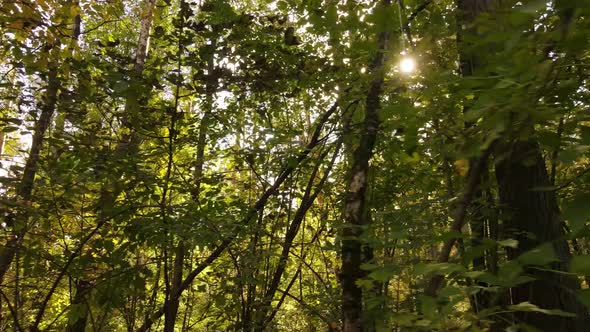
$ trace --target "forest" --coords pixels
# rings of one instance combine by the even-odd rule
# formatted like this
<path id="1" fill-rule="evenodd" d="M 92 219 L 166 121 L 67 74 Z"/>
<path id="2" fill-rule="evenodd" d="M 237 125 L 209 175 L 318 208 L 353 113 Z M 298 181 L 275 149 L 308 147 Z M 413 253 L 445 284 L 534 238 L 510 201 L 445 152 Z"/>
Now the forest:
<path id="1" fill-rule="evenodd" d="M 590 324 L 590 0 L 0 0 L 0 331 L 133 332 L 243 331 L 332 332 L 438 331 L 589 332 Z"/>

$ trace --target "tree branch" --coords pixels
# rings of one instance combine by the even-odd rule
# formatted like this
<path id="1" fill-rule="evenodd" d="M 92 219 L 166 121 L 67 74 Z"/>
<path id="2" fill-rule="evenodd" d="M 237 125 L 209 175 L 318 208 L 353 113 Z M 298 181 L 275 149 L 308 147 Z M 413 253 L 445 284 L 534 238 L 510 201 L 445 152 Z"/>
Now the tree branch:
<path id="1" fill-rule="evenodd" d="M 450 232 L 455 233 L 460 233 L 465 221 L 467 215 L 467 211 L 481 182 L 481 174 L 487 166 L 487 162 L 495 144 L 495 141 L 487 148 L 477 160 L 474 165 L 470 166 L 468 181 L 454 214 L 453 222 L 450 229 Z M 452 248 L 458 239 L 457 235 L 445 241 L 437 260 L 438 263 L 443 263 L 448 262 Z M 437 295 L 439 289 L 445 277 L 441 275 L 434 275 L 429 281 L 424 292 L 428 295 L 433 297 Z"/>
<path id="2" fill-rule="evenodd" d="M 323 128 L 330 118 L 339 107 L 336 101 L 331 108 L 320 118 L 310 141 L 303 150 L 299 152 L 294 162 L 287 163 L 282 170 L 272 186 L 266 190 L 254 205 L 250 212 L 236 225 L 241 226 L 247 224 L 263 208 L 270 197 L 275 194 L 282 184 L 289 176 L 307 157 L 314 148 L 321 142 L 320 137 Z M 160 318 L 173 300 L 178 299 L 187 288 L 189 288 L 193 281 L 202 271 L 213 263 L 229 246 L 237 236 L 239 227 L 227 236 L 211 254 L 188 275 L 177 290 L 171 297 L 169 301 L 165 302 L 163 306 L 145 320 L 143 325 L 136 331 L 141 332 L 145 332 L 149 330 L 155 320 Z"/>

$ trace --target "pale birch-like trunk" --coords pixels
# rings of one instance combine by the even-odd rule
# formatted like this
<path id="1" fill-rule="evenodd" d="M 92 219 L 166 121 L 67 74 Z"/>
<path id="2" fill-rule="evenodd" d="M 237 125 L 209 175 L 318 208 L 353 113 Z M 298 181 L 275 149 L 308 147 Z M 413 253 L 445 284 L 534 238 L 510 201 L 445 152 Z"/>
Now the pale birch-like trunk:
<path id="1" fill-rule="evenodd" d="M 370 66 L 370 71 L 374 77 L 370 84 L 365 101 L 365 116 L 359 133 L 360 137 L 358 146 L 354 151 L 351 165 L 343 215 L 345 224 L 342 231 L 342 246 L 341 250 L 342 256 L 341 281 L 342 289 L 342 310 L 344 322 L 344 332 L 359 332 L 364 331 L 363 302 L 363 292 L 356 282 L 364 275 L 361 269 L 363 254 L 363 244 L 360 238 L 363 232 L 363 228 L 367 223 L 365 210 L 366 192 L 368 187 L 369 167 L 369 162 L 373 155 L 373 148 L 375 144 L 380 123 L 379 116 L 380 101 L 385 71 L 384 66 L 386 62 L 385 55 L 389 38 L 389 32 L 381 32 L 377 37 L 377 50 Z M 383 0 L 378 11 L 391 6 L 390 0 Z"/>

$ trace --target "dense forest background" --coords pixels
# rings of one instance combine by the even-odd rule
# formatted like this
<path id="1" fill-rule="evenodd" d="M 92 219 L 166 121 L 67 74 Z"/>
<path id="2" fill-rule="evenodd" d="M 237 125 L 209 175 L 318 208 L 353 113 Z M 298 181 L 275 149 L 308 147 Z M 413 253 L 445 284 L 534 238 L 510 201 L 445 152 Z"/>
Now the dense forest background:
<path id="1" fill-rule="evenodd" d="M 0 331 L 346 331 L 590 331 L 590 8 L 587 0 L 2 0 L 0 14 Z"/>

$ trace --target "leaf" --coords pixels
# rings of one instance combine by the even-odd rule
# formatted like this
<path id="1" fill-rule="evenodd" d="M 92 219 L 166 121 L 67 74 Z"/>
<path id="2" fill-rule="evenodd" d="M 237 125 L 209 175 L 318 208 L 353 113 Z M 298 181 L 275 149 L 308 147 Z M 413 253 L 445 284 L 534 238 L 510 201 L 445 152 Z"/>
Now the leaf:
<path id="1" fill-rule="evenodd" d="M 391 319 L 392 321 L 401 326 L 412 326 L 412 323 L 418 320 L 419 316 L 413 313 L 407 313 L 401 312 L 403 313 L 396 313 L 392 314 Z"/>
<path id="2" fill-rule="evenodd" d="M 563 214 L 564 218 L 570 222 L 570 226 L 574 234 L 584 228 L 587 221 L 590 216 L 590 194 L 581 194 L 576 196 L 573 200 L 566 204 Z"/>
<path id="3" fill-rule="evenodd" d="M 576 315 L 572 313 L 565 312 L 561 310 L 555 309 L 543 309 L 527 301 L 528 302 L 522 302 L 518 304 L 509 306 L 509 310 L 528 312 L 538 312 L 550 315 L 565 317 L 576 317 Z"/>
<path id="4" fill-rule="evenodd" d="M 368 276 L 370 278 L 377 281 L 382 282 L 386 282 L 388 281 L 395 275 L 399 272 L 399 268 L 397 266 L 393 265 L 386 265 L 386 266 L 378 268 L 372 271 Z"/>
<path id="5" fill-rule="evenodd" d="M 501 266 L 497 275 L 490 274 L 488 273 L 481 276 L 479 279 L 490 284 L 505 287 L 513 287 L 524 283 L 529 282 L 534 280 L 534 278 L 522 275 L 523 269 L 522 265 L 518 261 L 514 260 L 506 263 Z"/>
<path id="6" fill-rule="evenodd" d="M 577 296 L 578 300 L 589 308 L 590 308 L 590 289 L 582 289 L 577 292 Z"/>
<path id="7" fill-rule="evenodd" d="M 432 275 L 430 274 L 438 275 L 442 275 L 465 271 L 465 267 L 459 264 L 447 263 L 434 263 L 430 264 L 417 264 L 413 272 L 418 275 Z"/>
<path id="8" fill-rule="evenodd" d="M 518 247 L 518 241 L 514 239 L 505 239 L 507 240 L 502 240 L 497 242 L 498 245 L 503 247 L 516 248 Z"/>
<path id="9" fill-rule="evenodd" d="M 18 130 L 19 128 L 20 127 L 12 126 L 7 126 L 2 129 L 2 132 L 7 133 L 13 132 Z"/>
<path id="10" fill-rule="evenodd" d="M 586 149 L 582 146 L 578 146 L 562 150 L 559 155 L 559 159 L 562 163 L 567 164 L 571 164 L 575 162 L 581 155 L 585 150 Z"/>
<path id="11" fill-rule="evenodd" d="M 590 127 L 586 126 L 582 126 L 580 127 L 581 135 L 581 140 L 582 144 L 586 145 L 590 145 Z"/>
<path id="12" fill-rule="evenodd" d="M 576 256 L 572 257 L 572 259 L 570 263 L 570 272 L 575 273 L 581 275 L 590 275 L 590 257 L 589 255 L 585 255 L 583 256 Z"/>
<path id="13" fill-rule="evenodd" d="M 453 286 L 449 286 L 442 288 L 439 292 L 439 296 L 446 298 L 461 295 L 463 294 L 460 288 Z"/>
<path id="14" fill-rule="evenodd" d="M 517 258 L 518 262 L 524 265 L 534 265 L 543 266 L 548 264 L 559 260 L 551 244 L 544 244 L 527 252 L 523 254 Z"/>

